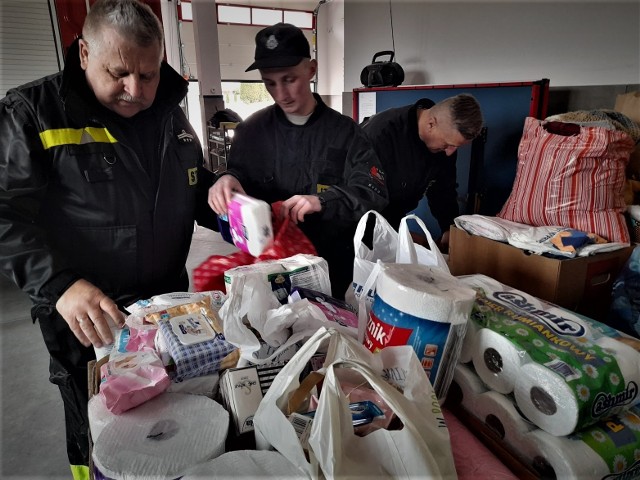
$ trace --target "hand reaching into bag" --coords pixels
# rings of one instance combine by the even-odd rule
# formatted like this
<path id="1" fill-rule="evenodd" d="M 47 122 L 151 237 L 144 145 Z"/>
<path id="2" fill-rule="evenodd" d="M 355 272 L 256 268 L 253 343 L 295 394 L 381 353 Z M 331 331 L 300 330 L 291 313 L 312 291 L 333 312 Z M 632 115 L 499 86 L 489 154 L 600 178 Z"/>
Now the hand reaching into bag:
<path id="1" fill-rule="evenodd" d="M 319 212 L 322 210 L 322 206 L 319 197 L 315 195 L 296 195 L 282 202 L 281 211 L 280 211 L 283 218 L 288 217 L 296 224 L 304 221 L 305 215 L 312 213 Z"/>

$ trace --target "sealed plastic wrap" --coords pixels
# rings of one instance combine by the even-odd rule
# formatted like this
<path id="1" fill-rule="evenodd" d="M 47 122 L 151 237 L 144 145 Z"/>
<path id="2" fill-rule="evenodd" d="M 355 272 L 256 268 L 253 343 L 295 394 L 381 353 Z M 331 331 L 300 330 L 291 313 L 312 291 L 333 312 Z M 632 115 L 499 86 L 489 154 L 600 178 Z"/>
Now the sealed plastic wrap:
<path id="1" fill-rule="evenodd" d="M 438 399 L 444 400 L 452 378 L 475 299 L 475 291 L 456 278 L 438 268 L 417 264 L 406 264 L 392 263 L 383 265 L 377 279 L 376 293 L 367 324 L 364 340 L 364 345 L 373 352 L 395 345 L 410 345 L 414 350 L 434 388 Z"/>
<path id="2" fill-rule="evenodd" d="M 599 126 L 590 127 L 561 122 L 544 122 L 529 116 L 525 121 L 522 138 L 519 145 L 517 171 L 512 190 L 505 204 L 497 216 L 511 221 L 536 226 L 561 226 L 599 235 L 609 241 L 629 243 L 630 237 L 623 214 L 625 207 L 623 188 L 625 181 L 625 169 L 635 143 L 634 139 L 626 132 Z"/>
<path id="3" fill-rule="evenodd" d="M 464 390 L 465 394 L 462 398 L 455 398 L 450 393 L 447 404 L 463 418 L 459 408 L 467 412 L 466 424 L 473 424 L 473 416 L 481 427 L 474 427 L 494 451 L 501 452 L 501 458 L 517 471 L 523 470 L 527 478 L 551 478 L 569 480 L 628 478 L 638 478 L 640 474 L 640 462 L 637 455 L 640 450 L 640 406 L 636 405 L 619 413 L 601 418 L 593 424 L 578 430 L 569 435 L 555 436 L 535 426 L 521 413 L 512 395 L 506 395 L 484 388 L 476 388 L 482 382 L 471 366 L 460 365 L 464 374 L 455 376 L 451 391 Z M 450 426 L 455 447 L 454 429 Z"/>
<path id="4" fill-rule="evenodd" d="M 182 381 L 190 378 L 217 373 L 225 364 L 225 360 L 233 357 L 236 347 L 227 341 L 222 331 L 222 327 L 216 314 L 204 307 L 198 312 L 182 314 L 182 309 L 176 312 L 171 309 L 159 313 L 158 330 L 164 340 L 171 358 L 175 365 L 175 369 L 170 370 L 171 379 L 175 381 Z"/>
<path id="5" fill-rule="evenodd" d="M 204 463 L 190 470 L 181 480 L 207 480 L 214 479 L 221 480 L 254 479 L 266 478 L 281 479 L 305 478 L 304 473 L 293 465 L 288 459 L 278 452 L 272 451 L 241 450 L 226 453 L 214 459 Z"/>
<path id="6" fill-rule="evenodd" d="M 94 444 L 92 455 L 95 465 L 103 476 L 113 479 L 169 480 L 179 478 L 192 468 L 224 453 L 226 438 L 229 426 L 229 416 L 226 410 L 218 403 L 206 397 L 179 393 L 165 393 L 150 401 L 122 414 L 102 418 L 100 432 L 93 440 Z"/>
<path id="7" fill-rule="evenodd" d="M 228 206 L 228 218 L 231 237 L 234 244 L 243 251 L 257 257 L 272 243 L 274 238 L 270 206 L 266 202 L 241 194 L 235 193 L 231 201 Z"/>
<path id="8" fill-rule="evenodd" d="M 506 394 L 513 392 L 518 409 L 539 428 L 555 436 L 565 436 L 592 424 L 603 418 L 627 410 L 640 401 L 638 389 L 640 382 L 640 354 L 637 349 L 640 341 L 600 323 L 550 304 L 482 275 L 468 275 L 457 278 L 478 292 L 471 319 L 478 327 L 473 340 L 465 347 L 473 349 L 473 364 L 478 375 L 491 390 Z"/>
<path id="9" fill-rule="evenodd" d="M 114 414 L 119 414 L 135 407 L 161 394 L 169 387 L 170 379 L 159 357 L 155 352 L 147 351 L 141 351 L 115 355 L 100 368 L 101 373 L 100 396 L 104 397 L 106 408 Z"/>

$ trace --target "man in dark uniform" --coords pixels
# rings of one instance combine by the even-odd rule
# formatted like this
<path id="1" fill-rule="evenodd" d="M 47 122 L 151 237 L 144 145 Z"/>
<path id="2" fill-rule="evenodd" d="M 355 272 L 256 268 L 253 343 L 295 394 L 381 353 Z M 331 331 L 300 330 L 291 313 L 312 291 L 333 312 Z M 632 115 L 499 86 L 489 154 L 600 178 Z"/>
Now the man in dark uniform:
<path id="1" fill-rule="evenodd" d="M 95 358 L 94 348 L 113 342 L 109 321 L 122 326 L 124 306 L 157 294 L 188 289 L 188 277 L 185 267 L 196 217 L 201 224 L 212 227 L 215 216 L 208 206 L 206 196 L 213 179 L 203 168 L 202 148 L 179 104 L 187 92 L 188 82 L 162 61 L 164 53 L 162 25 L 149 7 L 135 0 L 98 0 L 91 8 L 83 27 L 83 37 L 70 47 L 64 71 L 13 89 L 0 103 L 0 270 L 27 293 L 33 302 L 32 318 L 38 321 L 50 356 L 50 381 L 59 387 L 64 403 L 68 454 L 74 479 L 89 479 L 87 362 Z"/>
<path id="2" fill-rule="evenodd" d="M 457 199 L 456 166 L 456 151 L 460 146 L 470 143 L 481 131 L 483 119 L 479 104 L 472 95 L 460 94 L 437 103 L 425 98 L 411 105 L 388 109 L 372 116 L 363 125 L 363 129 L 373 144 L 387 175 L 387 186 L 389 194 L 389 204 L 381 213 L 396 230 L 402 218 L 416 207 L 423 196 L 427 197 L 431 212 L 438 222 L 442 232 L 439 242 L 442 251 L 447 251 L 449 228 L 459 211 Z"/>
<path id="3" fill-rule="evenodd" d="M 256 36 L 255 62 L 246 70 L 259 69 L 263 82 L 276 103 L 254 114 L 237 126 L 225 174 L 218 179 L 209 192 L 209 203 L 217 213 L 224 214 L 235 191 L 272 203 L 283 199 L 283 213 L 297 223 L 328 263 L 333 296 L 342 299 L 353 278 L 353 238 L 358 220 L 368 209 L 380 210 L 387 205 L 387 192 L 379 161 L 369 141 L 355 122 L 325 105 L 320 96 L 312 92 L 310 84 L 317 70 L 316 60 L 310 58 L 309 44 L 301 29 L 289 24 L 280 23 L 262 30 Z"/>

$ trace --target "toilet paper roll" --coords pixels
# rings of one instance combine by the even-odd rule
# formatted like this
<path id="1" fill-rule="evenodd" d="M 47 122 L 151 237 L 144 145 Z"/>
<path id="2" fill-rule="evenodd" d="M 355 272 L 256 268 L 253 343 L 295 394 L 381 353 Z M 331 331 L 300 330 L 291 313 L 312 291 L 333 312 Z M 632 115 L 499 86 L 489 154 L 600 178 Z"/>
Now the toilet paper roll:
<path id="1" fill-rule="evenodd" d="M 474 351 L 475 351 L 477 331 L 481 328 L 478 323 L 473 320 L 471 317 L 467 323 L 467 328 L 461 349 L 459 357 L 459 363 L 468 363 L 472 361 Z"/>
<path id="2" fill-rule="evenodd" d="M 206 397 L 179 393 L 165 393 L 135 408 L 117 416 L 103 428 L 94 444 L 93 459 L 97 467 L 106 477 L 121 479 L 167 480 L 179 477 L 192 467 L 223 454 L 229 423 L 229 414 L 220 404 Z"/>
<path id="3" fill-rule="evenodd" d="M 518 443 L 524 434 L 537 428 L 535 425 L 523 417 L 518 410 L 514 401 L 510 397 L 494 391 L 488 391 L 481 394 L 476 398 L 474 413 L 508 445 L 513 445 Z"/>
<path id="4" fill-rule="evenodd" d="M 106 405 L 105 399 L 103 395 L 94 395 L 89 399 L 88 406 L 88 417 L 91 436 L 95 444 L 95 442 L 106 425 L 110 423 L 117 416 L 110 411 L 109 411 Z"/>
<path id="5" fill-rule="evenodd" d="M 261 478 L 301 478 L 306 477 L 306 473 L 299 470 L 281 454 L 277 451 L 243 450 L 225 453 L 217 458 L 197 466 L 186 473 L 181 480 L 216 479 Z"/>
<path id="6" fill-rule="evenodd" d="M 451 386 L 447 395 L 447 402 L 452 405 L 460 405 L 469 412 L 474 413 L 477 399 L 482 394 L 488 390 L 485 385 L 475 372 L 472 367 L 464 364 L 456 365 Z"/>
<path id="7" fill-rule="evenodd" d="M 637 456 L 640 446 L 640 409 L 634 407 L 620 414 L 607 417 L 569 437 L 556 437 L 538 429 L 524 435 L 517 445 L 517 452 L 524 461 L 540 473 L 540 477 L 549 478 L 584 480 L 588 479 L 613 478 L 628 479 L 640 477 L 640 463 Z"/>
<path id="8" fill-rule="evenodd" d="M 578 360 L 565 356 L 551 359 L 543 365 L 535 363 L 529 363 L 522 366 L 514 391 L 516 402 L 522 413 L 540 428 L 555 436 L 565 436 L 594 423 L 599 419 L 628 409 L 638 402 L 638 387 L 640 380 L 638 354 L 634 349 L 615 340 L 603 338 L 592 344 L 585 345 L 585 355 Z"/>
<path id="9" fill-rule="evenodd" d="M 528 355 L 518 346 L 501 334 L 487 328 L 480 328 L 475 336 L 475 347 L 472 358 L 475 371 L 485 384 L 492 390 L 505 394 L 512 392 L 523 364 L 528 361 Z"/>
<path id="10" fill-rule="evenodd" d="M 587 444 L 578 440 L 571 440 L 567 437 L 556 437 L 544 431 L 537 429 L 524 436 L 518 444 L 523 460 L 543 478 L 553 478 L 565 480 L 573 479 L 577 480 L 592 479 L 599 479 L 605 476 L 609 472 L 605 463 Z"/>

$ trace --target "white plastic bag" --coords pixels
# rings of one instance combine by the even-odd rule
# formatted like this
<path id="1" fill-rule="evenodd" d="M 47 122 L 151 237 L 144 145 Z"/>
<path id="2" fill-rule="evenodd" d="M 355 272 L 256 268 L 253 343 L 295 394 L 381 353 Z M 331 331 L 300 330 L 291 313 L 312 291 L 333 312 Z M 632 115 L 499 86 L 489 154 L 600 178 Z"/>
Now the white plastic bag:
<path id="1" fill-rule="evenodd" d="M 395 262 L 398 263 L 407 263 L 438 267 L 444 271 L 450 273 L 445 257 L 440 251 L 438 247 L 424 222 L 417 216 L 413 214 L 409 214 L 402 219 L 398 231 L 398 239 Z M 414 243 L 408 225 L 408 220 L 414 220 L 421 228 L 428 242 L 429 249 L 419 244 Z"/>
<path id="2" fill-rule="evenodd" d="M 450 274 L 447 262 L 422 219 L 413 214 L 406 215 L 401 221 L 397 233 L 382 215 L 375 211 L 369 211 L 363 215 L 358 224 L 354 238 L 355 255 L 352 285 L 345 294 L 345 300 L 357 309 L 359 318 L 358 339 L 363 340 L 368 317 L 374 298 L 376 281 L 380 267 L 380 263 L 401 263 L 418 264 L 437 267 Z M 421 228 L 428 242 L 429 249 L 413 242 L 408 224 L 408 220 L 414 220 Z M 376 219 L 372 239 L 372 249 L 368 248 L 362 241 L 366 228 L 368 218 L 371 213 Z M 361 294 L 367 292 L 365 296 Z"/>
<path id="3" fill-rule="evenodd" d="M 448 431 L 437 400 L 430 383 L 415 354 L 409 346 L 389 347 L 377 354 L 372 353 L 354 339 L 333 329 L 320 328 L 282 369 L 263 398 L 254 417 L 256 444 L 258 449 L 276 449 L 312 478 L 318 478 L 323 474 L 328 478 L 370 477 L 374 474 L 400 478 L 421 477 L 456 478 Z M 329 375 L 325 380 L 337 385 L 321 392 L 316 417 L 310 436 L 310 462 L 306 457 L 295 431 L 286 414 L 291 396 L 300 386 L 300 374 L 314 354 L 326 350 L 325 369 L 331 365 L 347 374 L 353 374 L 369 382 L 376 392 L 383 397 L 405 425 L 400 431 L 376 431 L 364 437 L 353 438 L 352 420 L 345 399 L 337 393 L 338 381 Z M 395 387 L 403 389 L 403 395 Z"/>
<path id="4" fill-rule="evenodd" d="M 305 299 L 289 304 L 281 305 L 269 285 L 255 276 L 246 276 L 237 278 L 231 285 L 228 299 L 219 311 L 219 316 L 223 322 L 226 340 L 240 349 L 240 367 L 249 364 L 266 364 L 272 362 L 291 347 L 310 338 L 321 326 L 332 327 L 347 335 L 357 337 L 355 329 L 335 324 L 328 319 L 318 307 Z M 265 350 L 264 342 L 268 345 L 268 356 L 263 358 L 262 354 Z"/>
<path id="5" fill-rule="evenodd" d="M 448 431 L 443 420 L 440 426 L 432 408 L 438 404 L 435 394 L 414 396 L 401 393 L 367 365 L 357 360 L 340 359 L 328 365 L 309 438 L 309 447 L 326 478 L 428 478 L 453 479 L 457 478 Z M 382 398 L 403 423 L 401 430 L 379 429 L 363 437 L 354 434 L 352 424 L 352 414 L 348 406 L 349 402 L 342 391 L 337 375 L 339 369 L 346 368 L 357 372 Z M 421 369 L 419 362 L 410 347 L 406 347 L 417 365 Z"/>

